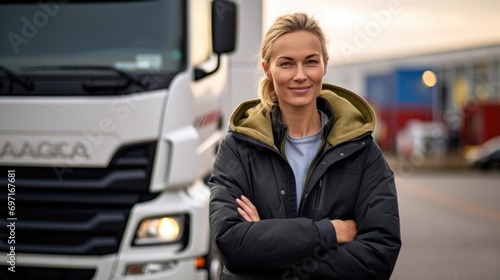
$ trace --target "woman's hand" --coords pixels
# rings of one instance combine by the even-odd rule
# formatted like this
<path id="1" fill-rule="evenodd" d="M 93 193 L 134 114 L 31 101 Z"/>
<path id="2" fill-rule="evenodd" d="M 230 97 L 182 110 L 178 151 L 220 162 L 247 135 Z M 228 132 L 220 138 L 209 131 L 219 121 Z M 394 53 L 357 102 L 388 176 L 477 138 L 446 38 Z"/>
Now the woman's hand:
<path id="1" fill-rule="evenodd" d="M 357 233 L 357 223 L 353 220 L 345 220 L 334 219 L 336 220 L 331 220 L 331 222 L 335 228 L 338 243 L 344 243 L 354 241 Z M 246 221 L 251 222 L 255 222 L 260 221 L 260 218 L 257 209 L 249 199 L 242 194 L 241 198 L 236 198 L 236 202 L 239 206 L 237 210 L 241 217 L 243 217 Z"/>
<path id="2" fill-rule="evenodd" d="M 355 238 L 357 233 L 357 225 L 355 221 L 353 220 L 342 220 L 336 219 L 331 221 L 336 231 L 337 243 L 345 243 L 347 242 L 354 241 Z"/>
<path id="3" fill-rule="evenodd" d="M 243 195 L 242 194 L 241 199 L 237 198 L 236 197 L 236 201 L 239 207 L 237 209 L 238 212 L 246 221 L 251 222 L 255 222 L 260 221 L 260 218 L 258 212 L 256 208 L 250 200 Z"/>

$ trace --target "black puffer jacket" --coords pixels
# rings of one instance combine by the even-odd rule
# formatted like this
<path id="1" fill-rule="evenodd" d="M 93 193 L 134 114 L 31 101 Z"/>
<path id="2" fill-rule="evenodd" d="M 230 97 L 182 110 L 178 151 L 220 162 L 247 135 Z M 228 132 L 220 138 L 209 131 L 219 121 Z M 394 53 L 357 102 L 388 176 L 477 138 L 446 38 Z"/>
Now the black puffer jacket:
<path id="1" fill-rule="evenodd" d="M 331 118 L 324 128 L 322 152 L 314 159 L 306 180 L 301 205 L 295 205 L 295 182 L 292 169 L 280 151 L 285 143 L 286 128 L 279 120 L 279 108 L 275 107 L 271 112 L 262 111 L 262 106 L 258 100 L 244 102 L 236 109 L 231 118 L 229 133 L 220 145 L 211 180 L 210 219 L 212 232 L 225 265 L 221 279 L 389 279 L 395 265 L 401 245 L 398 206 L 393 174 L 371 136 L 375 123 L 375 116 L 369 105 L 359 96 L 342 88 L 325 84 L 317 102 L 318 108 Z M 355 241 L 337 245 L 335 231 L 330 219 L 355 219 L 358 229 Z M 254 203 L 262 220 L 257 222 L 246 222 L 238 215 L 235 198 L 246 195 Z"/>

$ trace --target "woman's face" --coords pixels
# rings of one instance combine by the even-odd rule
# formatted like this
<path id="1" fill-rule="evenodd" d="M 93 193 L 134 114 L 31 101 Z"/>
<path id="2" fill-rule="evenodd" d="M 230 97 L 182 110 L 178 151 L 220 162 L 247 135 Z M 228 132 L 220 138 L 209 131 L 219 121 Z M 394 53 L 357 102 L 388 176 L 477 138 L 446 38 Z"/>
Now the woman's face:
<path id="1" fill-rule="evenodd" d="M 322 79 L 326 72 L 321 42 L 315 34 L 307 31 L 298 31 L 282 35 L 274 41 L 268 67 L 263 62 L 262 66 L 268 78 L 272 80 L 281 110 L 294 110 L 304 108 L 316 108 L 316 98 L 320 94 L 322 86 Z"/>

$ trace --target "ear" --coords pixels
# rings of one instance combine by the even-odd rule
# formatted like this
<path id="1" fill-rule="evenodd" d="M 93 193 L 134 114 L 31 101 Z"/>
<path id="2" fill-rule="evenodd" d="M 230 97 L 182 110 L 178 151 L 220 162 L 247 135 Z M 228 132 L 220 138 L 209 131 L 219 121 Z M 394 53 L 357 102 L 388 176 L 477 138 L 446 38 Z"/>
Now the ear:
<path id="1" fill-rule="evenodd" d="M 327 71 L 328 66 L 327 68 L 329 58 L 327 57 L 325 61 L 324 70 L 324 75 L 322 76 L 325 76 Z"/>
<path id="2" fill-rule="evenodd" d="M 268 79 L 271 79 L 271 76 L 269 72 L 269 68 L 263 61 L 261 64 L 262 70 L 263 68 L 264 73 Z"/>

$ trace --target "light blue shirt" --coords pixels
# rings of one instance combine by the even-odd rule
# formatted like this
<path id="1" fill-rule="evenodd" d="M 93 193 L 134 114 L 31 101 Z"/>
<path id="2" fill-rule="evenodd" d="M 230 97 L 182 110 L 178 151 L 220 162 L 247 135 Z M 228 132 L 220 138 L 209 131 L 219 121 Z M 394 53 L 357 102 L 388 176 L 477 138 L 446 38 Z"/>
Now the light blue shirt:
<path id="1" fill-rule="evenodd" d="M 296 185 L 297 203 L 297 209 L 299 209 L 304 186 L 307 173 L 312 161 L 321 145 L 321 129 L 317 133 L 303 137 L 295 138 L 289 135 L 287 135 L 285 146 L 285 151 L 286 157 L 294 173 Z M 328 120 L 325 114 L 320 112 L 322 127 Z"/>

